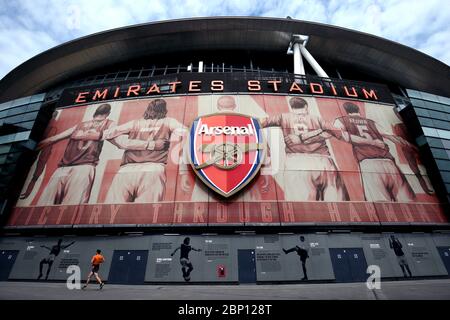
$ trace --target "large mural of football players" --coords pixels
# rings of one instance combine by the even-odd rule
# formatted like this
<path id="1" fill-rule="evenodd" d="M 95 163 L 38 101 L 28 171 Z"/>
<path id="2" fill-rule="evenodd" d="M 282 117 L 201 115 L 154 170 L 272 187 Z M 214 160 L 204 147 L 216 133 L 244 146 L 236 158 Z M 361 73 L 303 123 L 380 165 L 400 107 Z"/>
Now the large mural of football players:
<path id="1" fill-rule="evenodd" d="M 421 222 L 446 223 L 447 219 L 430 182 L 414 141 L 409 137 L 404 123 L 393 105 L 330 97 L 316 97 L 303 95 L 221 94 L 210 95 L 167 96 L 104 102 L 58 108 L 36 150 L 36 159 L 28 174 L 19 199 L 8 223 L 15 226 L 96 224 L 171 225 L 214 225 L 275 224 L 346 223 Z M 256 119 L 260 122 L 265 154 L 261 168 L 241 190 L 231 197 L 226 198 L 210 189 L 195 173 L 189 158 L 189 130 L 195 119 L 212 114 L 239 114 Z"/>
<path id="2" fill-rule="evenodd" d="M 186 128 L 174 118 L 167 117 L 167 112 L 166 101 L 163 99 L 155 99 L 150 102 L 141 119 L 137 119 L 115 127 L 104 132 L 103 139 L 108 140 L 116 138 L 123 135 L 127 135 L 130 140 L 136 140 L 144 143 L 144 147 L 140 150 L 125 149 L 123 154 L 121 166 L 113 180 L 108 192 L 106 199 L 106 203 L 120 203 L 129 202 L 152 203 L 163 200 L 166 182 L 165 165 L 167 164 L 168 152 L 172 137 L 179 132 L 186 131 Z"/>
<path id="3" fill-rule="evenodd" d="M 47 146 L 41 147 L 41 150 L 38 156 L 37 162 L 32 174 L 31 179 L 28 183 L 27 187 L 24 193 L 20 194 L 20 199 L 26 199 L 29 197 L 35 186 L 37 181 L 41 176 L 45 169 L 46 165 L 50 158 L 52 153 L 52 144 L 48 144 Z M 44 133 L 44 137 L 50 137 L 56 135 L 57 130 L 56 125 L 56 121 L 58 116 L 58 112 L 54 111 L 51 119 Z"/>
<path id="4" fill-rule="evenodd" d="M 276 126 L 281 127 L 284 137 L 286 148 L 286 156 L 284 172 L 284 192 L 286 200 L 299 201 L 344 201 L 349 199 L 347 191 L 334 161 L 331 156 L 326 140 L 330 138 L 334 131 L 331 126 L 315 115 L 310 114 L 308 104 L 305 99 L 298 97 L 293 97 L 289 99 L 291 111 L 287 113 L 282 113 L 272 117 L 266 118 L 261 121 L 263 127 L 267 127 Z"/>
<path id="5" fill-rule="evenodd" d="M 38 148 L 46 150 L 52 145 L 63 139 L 69 139 L 68 143 L 63 156 L 59 163 L 59 167 L 53 174 L 44 192 L 37 203 L 40 205 L 73 204 L 80 204 L 88 202 L 92 185 L 95 175 L 95 168 L 98 163 L 100 154 L 104 143 L 99 138 L 103 131 L 111 126 L 112 121 L 108 119 L 111 109 L 110 104 L 103 104 L 98 106 L 91 120 L 85 121 L 56 135 L 47 138 L 39 143 Z"/>
<path id="6" fill-rule="evenodd" d="M 407 161 L 409 167 L 419 182 L 422 188 L 426 193 L 430 195 L 434 193 L 426 181 L 419 168 L 420 163 L 419 152 L 418 148 L 414 144 L 414 142 L 407 130 L 406 126 L 402 120 L 402 118 L 396 108 L 392 108 L 397 118 L 400 122 L 396 123 L 393 127 L 393 134 L 402 139 L 397 139 L 396 142 L 400 148 L 403 154 Z"/>
<path id="7" fill-rule="evenodd" d="M 389 147 L 382 138 L 391 139 L 395 142 L 405 143 L 401 137 L 396 137 L 381 133 L 375 121 L 366 118 L 361 115 L 359 107 L 354 103 L 350 102 L 346 102 L 342 105 L 346 113 L 343 117 L 336 119 L 335 124 L 337 128 L 342 129 L 342 133 L 341 137 L 352 145 L 354 156 L 358 161 L 362 178 L 365 197 L 367 201 L 371 200 L 376 201 L 401 201 L 406 202 L 415 198 L 415 195 L 406 178 L 397 165 L 394 158 L 390 152 Z M 369 172 L 373 172 L 376 174 L 365 174 Z"/>

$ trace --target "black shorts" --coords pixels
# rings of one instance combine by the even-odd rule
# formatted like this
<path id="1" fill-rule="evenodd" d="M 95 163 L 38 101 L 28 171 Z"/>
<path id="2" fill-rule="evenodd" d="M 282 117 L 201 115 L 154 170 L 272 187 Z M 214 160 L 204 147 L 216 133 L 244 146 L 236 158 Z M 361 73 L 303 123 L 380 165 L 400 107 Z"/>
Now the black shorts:
<path id="1" fill-rule="evenodd" d="M 98 273 L 100 265 L 93 265 L 91 271 L 94 273 Z"/>

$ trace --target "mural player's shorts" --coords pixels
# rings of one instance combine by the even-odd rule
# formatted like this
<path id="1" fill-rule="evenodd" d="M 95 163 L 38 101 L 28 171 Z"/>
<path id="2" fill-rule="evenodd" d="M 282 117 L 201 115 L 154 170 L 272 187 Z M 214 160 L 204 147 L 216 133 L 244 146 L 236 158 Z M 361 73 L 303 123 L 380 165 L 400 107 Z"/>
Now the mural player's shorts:
<path id="1" fill-rule="evenodd" d="M 324 189 L 324 201 L 340 201 L 344 200 L 343 191 L 342 186 L 338 184 L 337 178 L 338 174 L 336 167 L 333 160 L 330 156 L 317 154 L 311 154 L 291 153 L 286 156 L 282 186 L 286 200 L 291 201 L 316 201 L 318 190 Z"/>
<path id="2" fill-rule="evenodd" d="M 121 166 L 114 178 L 111 185 L 106 198 L 106 203 L 124 203 L 128 202 L 143 203 L 153 203 L 163 201 L 166 185 L 165 165 L 162 163 L 149 163 L 131 163 Z"/>

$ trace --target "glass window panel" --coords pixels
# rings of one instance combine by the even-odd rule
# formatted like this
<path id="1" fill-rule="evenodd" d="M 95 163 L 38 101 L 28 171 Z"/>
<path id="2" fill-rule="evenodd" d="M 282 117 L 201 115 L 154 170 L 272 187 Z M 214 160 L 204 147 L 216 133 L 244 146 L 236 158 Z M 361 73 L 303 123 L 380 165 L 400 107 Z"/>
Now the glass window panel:
<path id="1" fill-rule="evenodd" d="M 430 116 L 430 112 L 429 114 L 428 110 L 420 108 L 416 108 L 414 109 L 415 111 L 417 116 L 431 117 Z"/>
<path id="2" fill-rule="evenodd" d="M 448 130 L 450 130 L 450 123 L 449 121 L 445 121 L 439 120 L 434 119 L 433 122 L 435 127 L 439 129 Z"/>
<path id="3" fill-rule="evenodd" d="M 45 97 L 45 93 L 40 94 L 34 95 L 30 97 L 30 103 L 38 102 L 42 102 L 43 101 Z"/>
<path id="4" fill-rule="evenodd" d="M 424 100 L 433 101 L 439 101 L 437 96 L 436 95 L 424 92 L 421 92 L 421 95 Z"/>
<path id="5" fill-rule="evenodd" d="M 40 108 L 42 104 L 39 102 L 35 103 L 33 103 L 28 105 L 27 110 L 27 112 L 36 111 L 38 111 Z"/>
<path id="6" fill-rule="evenodd" d="M 450 171 L 450 161 L 448 160 L 443 160 L 437 159 L 436 161 L 437 165 L 440 170 Z"/>
<path id="7" fill-rule="evenodd" d="M 446 160 L 448 159 L 448 157 L 447 153 L 445 149 L 441 149 L 431 148 L 432 153 L 435 158 L 438 158 Z"/>
<path id="8" fill-rule="evenodd" d="M 411 98 L 410 100 L 413 106 L 418 107 L 425 107 L 425 105 L 424 101 L 419 99 L 415 99 Z"/>
<path id="9" fill-rule="evenodd" d="M 442 178 L 444 182 L 449 183 L 450 183 L 450 172 L 445 171 L 441 171 L 440 173 Z"/>
<path id="10" fill-rule="evenodd" d="M 426 127 L 422 127 L 422 129 L 425 135 L 428 136 L 435 137 L 439 137 L 438 133 L 436 129 Z"/>
<path id="11" fill-rule="evenodd" d="M 450 140 L 445 140 L 443 139 L 439 141 L 441 142 L 441 143 L 445 149 L 450 149 Z"/>
<path id="12" fill-rule="evenodd" d="M 16 135 L 16 141 L 19 141 L 28 139 L 30 134 L 30 131 L 26 131 L 18 133 Z"/>
<path id="13" fill-rule="evenodd" d="M 22 114 L 27 112 L 27 106 L 19 106 L 21 107 L 17 107 L 9 109 L 7 115 L 9 116 Z"/>
<path id="14" fill-rule="evenodd" d="M 444 113 L 431 110 L 429 110 L 430 117 L 434 118 L 435 119 L 446 119 L 446 114 Z"/>
<path id="15" fill-rule="evenodd" d="M 440 102 L 450 106 L 450 98 L 445 97 L 441 96 L 438 96 L 439 103 Z"/>
<path id="16" fill-rule="evenodd" d="M 434 124 L 432 120 L 431 119 L 419 117 L 418 119 L 421 125 L 423 126 L 434 127 Z"/>
<path id="17" fill-rule="evenodd" d="M 10 101 L 0 104 L 0 110 L 10 109 L 9 108 L 11 107 L 12 103 L 15 100 L 11 100 L 13 101 Z"/>
<path id="18" fill-rule="evenodd" d="M 14 106 L 19 106 L 27 104 L 30 102 L 31 96 L 27 96 L 29 97 L 25 97 L 14 100 L 12 104 L 12 108 Z"/>
<path id="19" fill-rule="evenodd" d="M 6 145 L 0 145 L 0 154 L 5 154 L 9 152 L 10 152 L 11 146 L 10 144 Z"/>
<path id="20" fill-rule="evenodd" d="M 14 142 L 15 140 L 16 134 L 7 134 L 9 135 L 0 136 L 0 144 L 4 144 Z"/>
<path id="21" fill-rule="evenodd" d="M 421 93 L 421 92 L 414 90 L 410 89 L 406 89 L 408 96 L 412 98 L 417 98 L 421 99 L 422 98 Z"/>
<path id="22" fill-rule="evenodd" d="M 450 131 L 445 130 L 441 130 L 440 129 L 436 130 L 439 136 L 440 137 L 444 139 L 449 139 L 450 141 Z"/>
<path id="23" fill-rule="evenodd" d="M 427 108 L 429 109 L 440 112 L 447 113 L 449 112 L 449 107 L 443 104 L 437 103 L 428 102 L 429 107 Z"/>
<path id="24" fill-rule="evenodd" d="M 15 124 L 13 123 L 21 122 L 22 120 L 22 115 L 15 115 L 17 116 L 13 116 L 4 118 L 4 123 Z"/>
<path id="25" fill-rule="evenodd" d="M 29 112 L 31 113 L 26 113 L 15 116 L 4 118 L 5 123 L 16 123 L 28 121 L 36 119 L 38 112 Z"/>
<path id="26" fill-rule="evenodd" d="M 24 122 L 16 124 L 19 128 L 26 130 L 31 130 L 33 128 L 35 121 L 27 121 L 29 122 Z"/>

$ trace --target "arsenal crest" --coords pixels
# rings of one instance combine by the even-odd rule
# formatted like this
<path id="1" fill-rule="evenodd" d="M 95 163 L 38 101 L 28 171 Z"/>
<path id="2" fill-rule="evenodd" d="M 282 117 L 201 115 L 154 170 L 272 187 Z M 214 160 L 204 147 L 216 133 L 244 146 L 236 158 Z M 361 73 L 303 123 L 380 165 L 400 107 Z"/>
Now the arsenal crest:
<path id="1" fill-rule="evenodd" d="M 260 168 L 264 153 L 264 144 L 259 121 L 255 118 L 236 113 L 218 113 L 200 117 L 193 121 L 190 131 L 190 162 L 196 174 L 210 188 L 224 197 L 229 197 L 239 191 L 252 180 Z"/>

